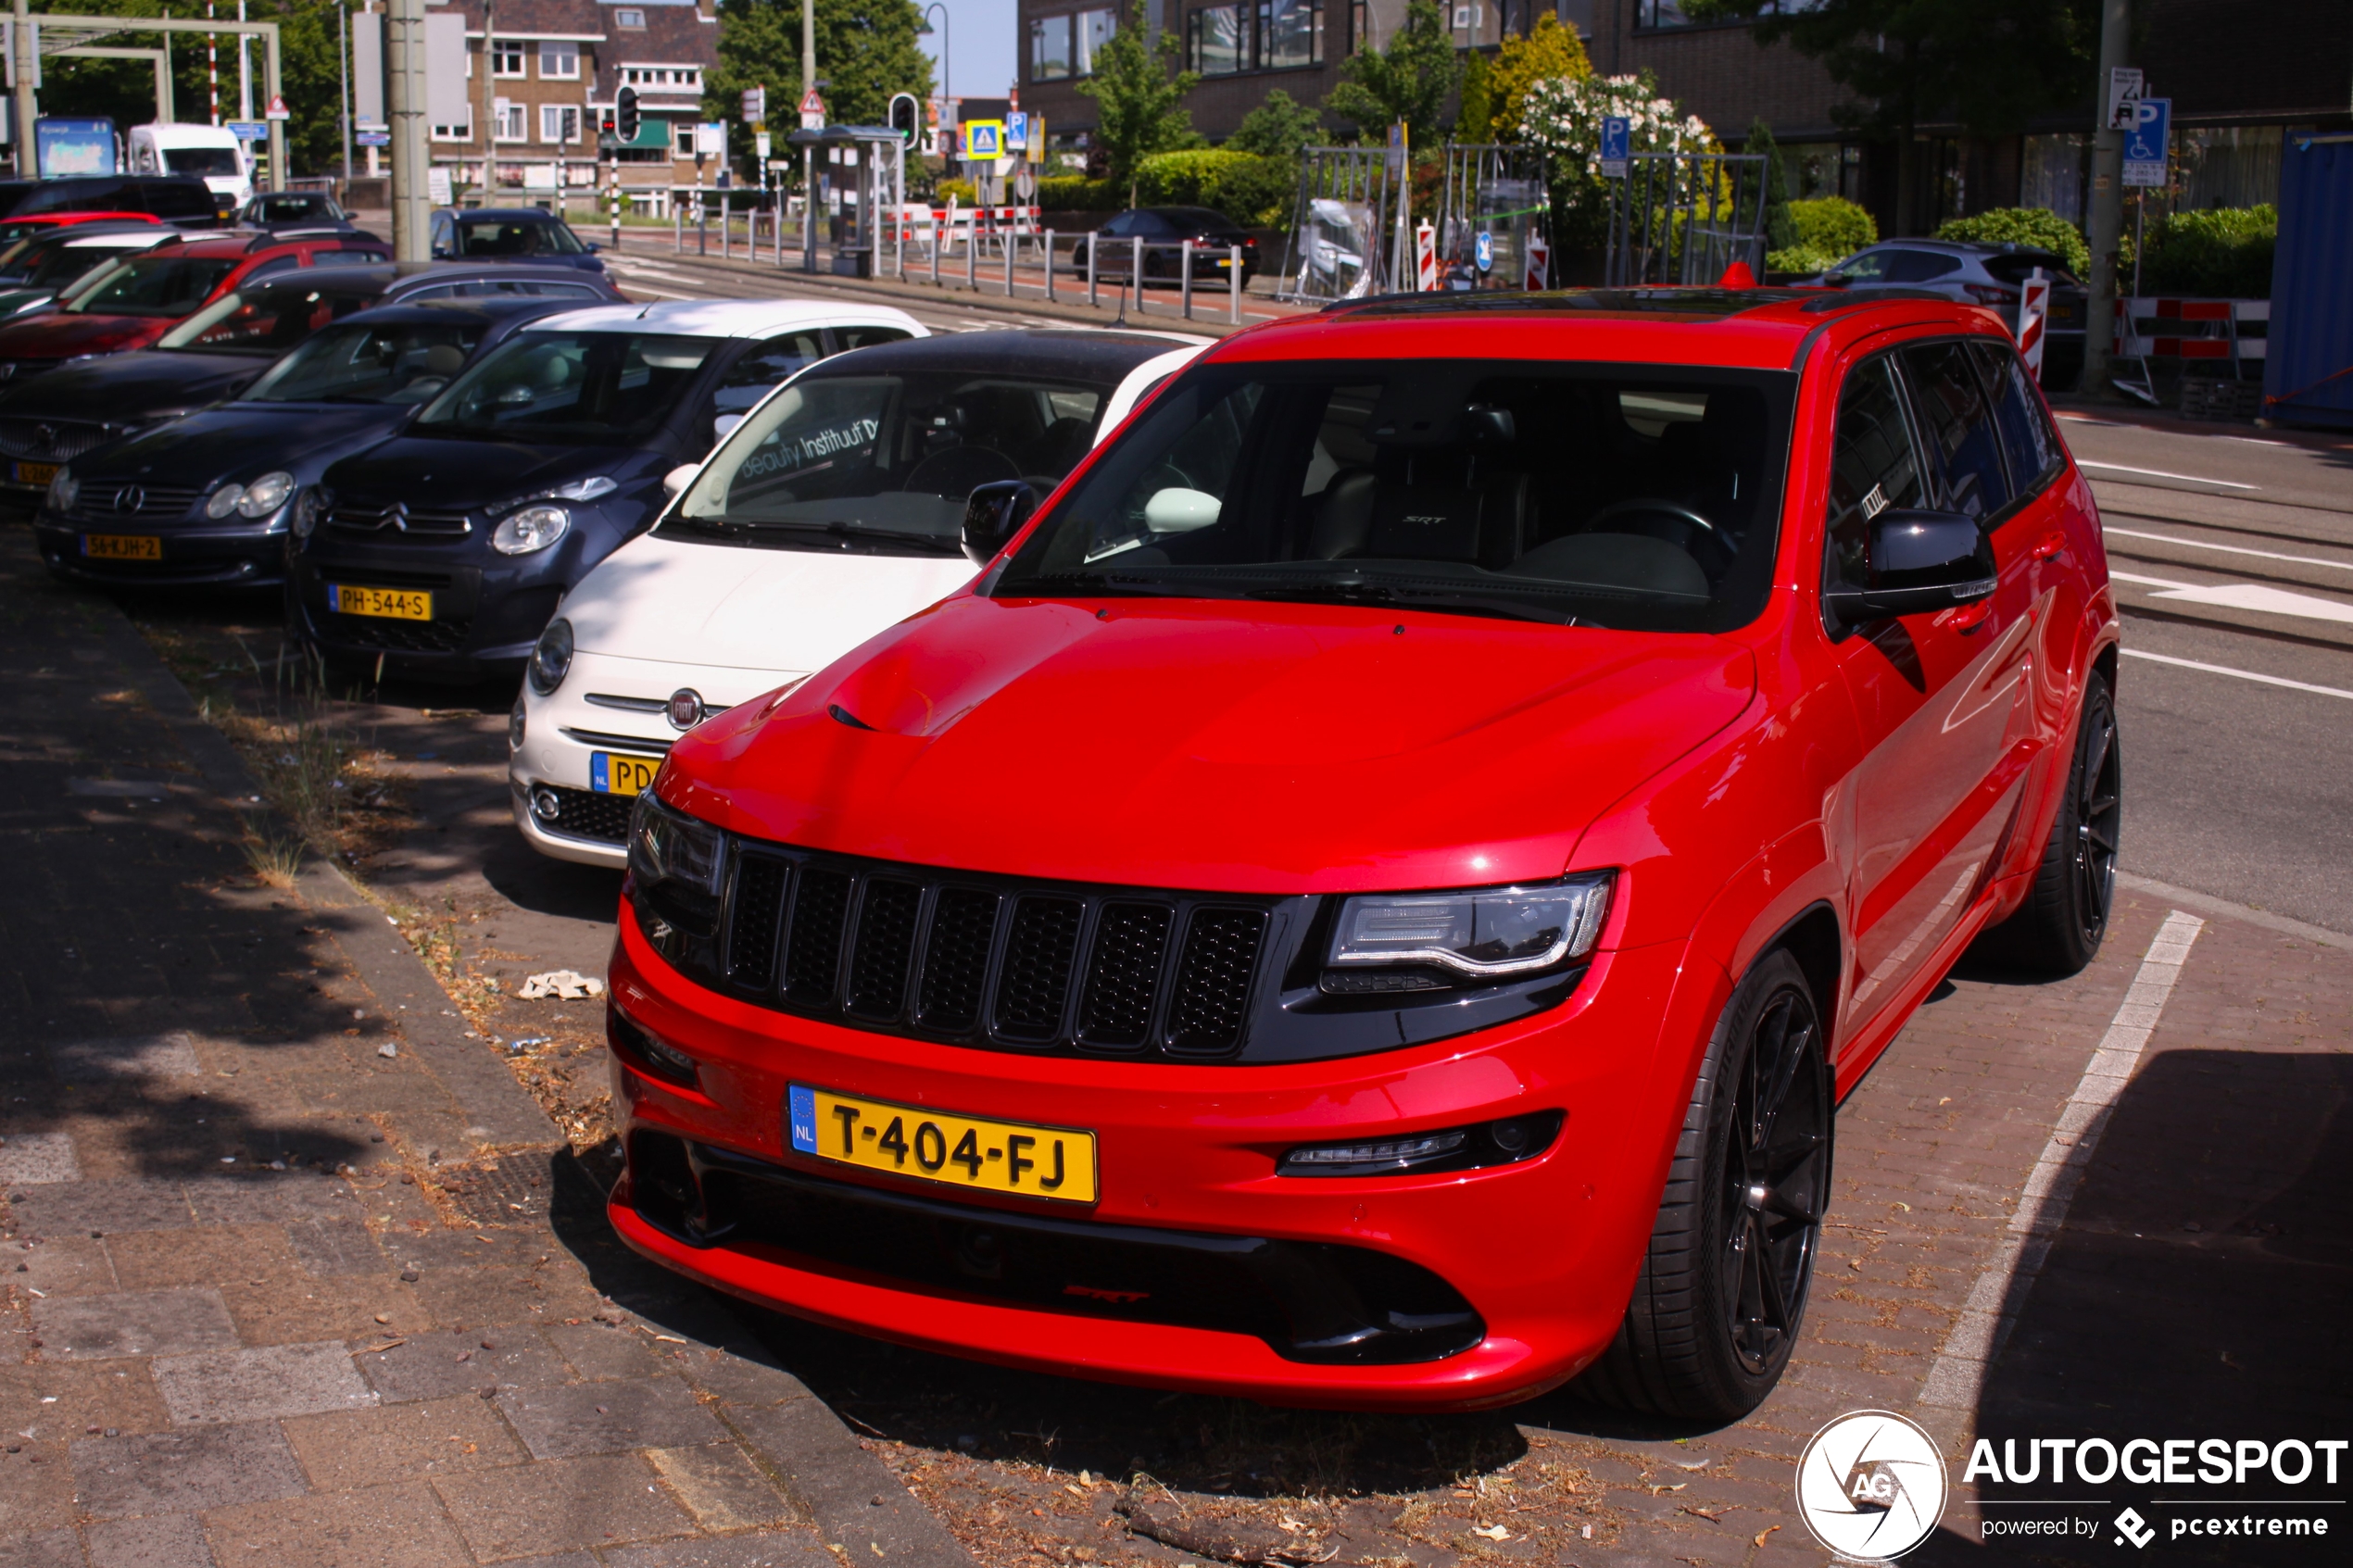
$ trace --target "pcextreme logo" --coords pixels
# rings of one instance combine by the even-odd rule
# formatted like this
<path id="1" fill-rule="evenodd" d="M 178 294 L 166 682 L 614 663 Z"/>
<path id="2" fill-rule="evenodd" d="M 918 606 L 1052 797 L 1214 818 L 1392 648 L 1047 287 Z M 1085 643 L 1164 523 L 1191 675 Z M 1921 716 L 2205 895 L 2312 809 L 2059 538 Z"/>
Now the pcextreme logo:
<path id="1" fill-rule="evenodd" d="M 1936 1529 L 1947 1500 L 1947 1476 L 1942 1455 L 1927 1432 L 1906 1417 L 1883 1411 L 1862 1411 L 1841 1416 L 1822 1427 L 1808 1443 L 1799 1461 L 1795 1490 L 1799 1513 L 1817 1540 L 1840 1559 L 1861 1563 L 1886 1562 L 1916 1548 Z"/>

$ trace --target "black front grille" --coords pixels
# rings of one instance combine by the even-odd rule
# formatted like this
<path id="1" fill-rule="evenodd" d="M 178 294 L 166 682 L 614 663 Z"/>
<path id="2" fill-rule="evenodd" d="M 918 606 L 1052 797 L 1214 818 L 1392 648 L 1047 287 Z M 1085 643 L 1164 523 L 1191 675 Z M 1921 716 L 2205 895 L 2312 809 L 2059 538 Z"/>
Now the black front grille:
<path id="1" fill-rule="evenodd" d="M 206 492 L 192 486 L 137 485 L 103 479 L 82 481 L 74 508 L 68 514 L 72 520 L 95 525 L 177 521 L 187 517 Z M 220 521 L 225 526 L 252 521 L 233 512 Z"/>
<path id="2" fill-rule="evenodd" d="M 1000 1211 L 845 1183 L 643 1129 L 629 1143 L 632 1201 L 644 1220 L 689 1244 L 849 1270 L 915 1288 L 1005 1301 L 1072 1314 L 1182 1325 L 1254 1336 L 1289 1361 L 1325 1364 L 1407 1364 L 1438 1361 L 1475 1347 L 1486 1336 L 1482 1318 L 1446 1280 L 1416 1263 L 1365 1247 L 1108 1224 L 1075 1215 Z"/>
<path id="3" fill-rule="evenodd" d="M 341 646 L 392 652 L 443 654 L 463 651 L 469 636 L 472 621 L 463 619 L 426 621 L 328 613 L 318 618 L 321 628 L 330 641 Z"/>
<path id="4" fill-rule="evenodd" d="M 381 504 L 350 500 L 332 507 L 325 521 L 330 530 L 342 534 L 369 537 L 386 542 L 434 543 L 466 535 L 472 532 L 472 523 L 464 512 L 410 508 L 400 503 Z"/>
<path id="5" fill-rule="evenodd" d="M 101 422 L 19 417 L 0 418 L 0 453 L 13 458 L 62 463 L 91 449 L 108 438 L 109 429 Z"/>
<path id="6" fill-rule="evenodd" d="M 1241 1052 L 1265 960 L 1274 899 L 1037 883 L 819 854 L 739 840 L 722 935 L 711 941 L 681 933 L 665 959 L 761 1006 L 856 1022 L 860 1027 L 994 1047 L 1227 1060 Z"/>
<path id="7" fill-rule="evenodd" d="M 549 785 L 538 785 L 534 788 L 533 816 L 544 830 L 569 837 L 618 846 L 626 843 L 633 797 Z M 557 808 L 552 815 L 541 809 L 544 797 L 552 797 Z"/>

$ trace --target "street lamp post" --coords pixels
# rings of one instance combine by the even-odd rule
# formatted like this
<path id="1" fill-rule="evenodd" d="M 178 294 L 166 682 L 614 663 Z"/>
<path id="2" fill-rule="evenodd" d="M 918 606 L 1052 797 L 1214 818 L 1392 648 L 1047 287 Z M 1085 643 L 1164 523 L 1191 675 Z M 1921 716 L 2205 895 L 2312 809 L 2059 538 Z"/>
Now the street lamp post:
<path id="1" fill-rule="evenodd" d="M 941 72 L 941 98 L 947 103 L 953 103 L 951 83 L 952 80 L 950 60 L 952 40 L 949 23 L 950 19 L 947 6 L 938 0 L 934 0 L 924 8 L 919 34 L 931 34 L 930 14 L 935 11 L 939 12 L 942 46 L 940 54 Z"/>

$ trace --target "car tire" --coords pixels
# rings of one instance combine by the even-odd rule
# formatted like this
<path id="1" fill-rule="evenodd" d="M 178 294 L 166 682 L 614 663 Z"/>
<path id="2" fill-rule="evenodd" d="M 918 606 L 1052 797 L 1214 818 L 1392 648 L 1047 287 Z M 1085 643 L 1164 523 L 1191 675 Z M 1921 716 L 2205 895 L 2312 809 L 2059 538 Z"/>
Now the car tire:
<path id="1" fill-rule="evenodd" d="M 1744 1417 L 1771 1393 L 1786 1365 L 1803 1318 L 1829 1195 L 1833 1132 L 1832 1079 L 1815 992 L 1795 958 L 1780 949 L 1764 956 L 1736 987 L 1721 1016 L 1696 1079 L 1672 1158 L 1657 1218 L 1616 1339 L 1577 1385 L 1589 1397 L 1621 1409 L 1677 1422 L 1720 1425 Z"/>
<path id="2" fill-rule="evenodd" d="M 2121 818 L 2120 737 L 2108 680 L 2096 671 L 2086 681 L 2064 796 L 2024 902 L 2007 921 L 1988 933 L 1981 946 L 1987 955 L 2012 966 L 2057 978 L 2074 974 L 2089 964 L 2100 949 L 2111 908 Z"/>

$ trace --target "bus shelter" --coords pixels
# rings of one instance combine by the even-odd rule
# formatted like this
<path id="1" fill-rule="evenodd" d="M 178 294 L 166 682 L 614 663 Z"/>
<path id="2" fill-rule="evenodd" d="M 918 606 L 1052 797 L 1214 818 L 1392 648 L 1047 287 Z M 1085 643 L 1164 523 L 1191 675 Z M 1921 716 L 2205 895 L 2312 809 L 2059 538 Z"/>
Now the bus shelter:
<path id="1" fill-rule="evenodd" d="M 804 149 L 806 218 L 803 224 L 803 271 L 816 272 L 816 235 L 821 214 L 827 220 L 832 240 L 832 271 L 841 276 L 870 277 L 881 274 L 883 247 L 887 244 L 903 253 L 903 224 L 889 220 L 903 211 L 906 140 L 900 132 L 887 126 L 844 126 L 793 132 L 786 138 L 787 144 Z M 897 254 L 891 270 L 903 270 L 903 254 Z"/>

